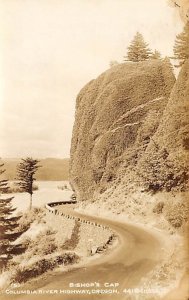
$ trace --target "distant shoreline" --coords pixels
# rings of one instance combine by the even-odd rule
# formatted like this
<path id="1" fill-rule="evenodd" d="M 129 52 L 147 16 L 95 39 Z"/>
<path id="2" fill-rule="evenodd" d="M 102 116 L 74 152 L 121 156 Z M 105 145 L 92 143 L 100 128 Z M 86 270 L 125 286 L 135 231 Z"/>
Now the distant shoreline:
<path id="1" fill-rule="evenodd" d="M 44 159 L 40 159 L 40 162 L 41 168 L 37 171 L 36 176 L 36 180 L 39 181 L 68 181 L 69 179 L 69 164 L 70 160 L 67 158 L 60 159 L 58 158 L 46 158 Z M 15 181 L 17 169 L 17 165 L 20 163 L 21 159 L 15 158 L 17 159 L 11 158 L 5 159 L 2 158 L 1 160 L 4 165 L 4 169 L 6 170 L 4 174 L 5 179 L 7 179 L 10 181 Z"/>

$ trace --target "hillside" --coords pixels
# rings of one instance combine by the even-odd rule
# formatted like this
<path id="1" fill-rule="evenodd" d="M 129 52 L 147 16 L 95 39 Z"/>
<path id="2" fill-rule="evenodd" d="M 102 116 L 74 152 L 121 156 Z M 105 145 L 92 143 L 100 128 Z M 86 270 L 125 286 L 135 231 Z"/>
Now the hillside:
<path id="1" fill-rule="evenodd" d="M 91 199 L 95 195 L 103 193 L 121 175 L 119 170 L 122 166 L 122 173 L 126 175 L 129 169 L 135 167 L 139 159 L 149 143 L 151 138 L 157 129 L 161 121 L 162 114 L 166 105 L 175 80 L 170 64 L 165 59 L 163 62 L 158 60 L 153 60 L 145 62 L 120 64 L 108 70 L 96 79 L 90 82 L 82 89 L 77 98 L 75 120 L 72 139 L 71 152 L 71 161 L 70 176 L 72 185 L 76 192 L 79 199 L 84 200 Z"/>
<path id="2" fill-rule="evenodd" d="M 69 159 L 65 158 L 66 159 L 47 158 L 45 159 L 41 159 L 40 162 L 40 166 L 43 166 L 37 171 L 36 175 L 36 179 L 40 181 L 61 181 L 68 180 L 69 178 Z M 16 176 L 16 170 L 17 166 L 21 160 L 19 159 L 3 159 L 1 160 L 5 163 L 4 168 L 7 170 L 4 174 L 5 178 L 9 179 L 10 180 L 14 180 Z"/>

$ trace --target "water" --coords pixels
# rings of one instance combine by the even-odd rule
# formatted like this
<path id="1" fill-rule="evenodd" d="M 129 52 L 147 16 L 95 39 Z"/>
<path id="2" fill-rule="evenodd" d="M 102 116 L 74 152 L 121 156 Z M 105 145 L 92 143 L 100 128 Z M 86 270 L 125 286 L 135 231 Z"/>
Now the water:
<path id="1" fill-rule="evenodd" d="M 69 188 L 69 183 L 65 181 L 36 181 L 35 184 L 38 185 L 39 189 L 33 193 L 33 206 L 38 207 L 43 207 L 46 203 L 51 202 L 62 201 L 69 200 L 73 192 L 71 189 L 67 190 L 64 190 L 58 189 L 58 186 L 62 186 L 66 184 Z M 15 208 L 17 208 L 17 212 L 20 211 L 24 211 L 29 208 L 30 195 L 27 193 L 14 193 L 12 194 L 4 195 L 4 198 L 11 196 L 14 196 L 12 203 Z"/>

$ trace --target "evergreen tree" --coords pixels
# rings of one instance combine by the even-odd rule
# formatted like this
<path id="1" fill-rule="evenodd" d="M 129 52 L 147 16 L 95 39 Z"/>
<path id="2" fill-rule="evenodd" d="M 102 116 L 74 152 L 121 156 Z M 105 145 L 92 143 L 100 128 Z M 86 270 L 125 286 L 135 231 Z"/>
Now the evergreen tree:
<path id="1" fill-rule="evenodd" d="M 8 188 L 8 181 L 4 179 L 1 179 L 0 182 L 0 266 L 1 270 L 5 265 L 6 267 L 7 262 L 12 258 L 13 254 L 16 254 L 17 245 L 10 244 L 16 240 L 19 235 L 19 234 L 15 231 L 18 226 L 17 220 L 21 217 L 13 217 L 12 214 L 15 210 L 15 208 L 12 208 L 12 201 L 13 197 L 7 198 L 6 199 L 2 198 L 1 193 L 7 192 Z M 5 164 L 0 164 L 0 175 L 1 175 L 6 171 L 2 169 L 4 165 Z"/>
<path id="2" fill-rule="evenodd" d="M 149 59 L 151 54 L 151 50 L 148 48 L 148 44 L 146 43 L 145 42 L 143 36 L 138 32 L 137 32 L 133 40 L 128 48 L 127 56 L 125 58 L 124 56 L 124 61 L 131 61 L 135 62 L 144 61 Z"/>
<path id="3" fill-rule="evenodd" d="M 189 58 L 189 22 L 187 22 L 182 33 L 178 34 L 176 37 L 175 44 L 173 49 L 174 53 L 174 59 L 176 59 L 179 61 L 179 65 L 175 66 L 178 67 L 182 66 L 185 61 Z"/>
<path id="4" fill-rule="evenodd" d="M 17 184 L 21 189 L 21 190 L 30 194 L 30 210 L 32 206 L 33 184 L 33 182 L 37 179 L 33 177 L 40 166 L 38 165 L 39 161 L 32 158 L 25 158 L 27 159 L 22 159 L 22 162 L 18 165 L 17 170 L 17 177 L 16 179 L 18 180 Z"/>
<path id="5" fill-rule="evenodd" d="M 165 68 L 163 68 L 167 73 L 168 71 L 172 73 L 173 75 L 174 73 L 174 68 L 169 57 L 166 56 L 162 61 L 163 61 Z"/>
<path id="6" fill-rule="evenodd" d="M 150 58 L 153 59 L 161 59 L 161 53 L 159 51 L 155 50 L 152 54 Z"/>
<path id="7" fill-rule="evenodd" d="M 0 194 L 3 193 L 1 194 L 7 193 L 9 188 L 8 185 L 8 181 L 5 179 L 1 179 L 0 182 Z M 0 165 L 0 177 L 5 171 L 5 169 L 2 169 L 4 165 L 2 162 Z"/>

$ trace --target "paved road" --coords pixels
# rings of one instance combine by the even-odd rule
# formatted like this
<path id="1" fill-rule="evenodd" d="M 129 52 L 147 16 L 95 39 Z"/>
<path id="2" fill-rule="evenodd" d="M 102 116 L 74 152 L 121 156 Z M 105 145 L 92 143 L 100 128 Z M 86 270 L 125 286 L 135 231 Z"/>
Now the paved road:
<path id="1" fill-rule="evenodd" d="M 69 289 L 69 283 L 95 283 L 100 284 L 100 287 L 90 288 L 86 288 L 87 290 L 108 289 L 117 290 L 118 294 L 107 294 L 99 295 L 91 294 L 83 295 L 46 294 L 45 296 L 37 295 L 31 295 L 14 296 L 14 299 L 31 300 L 38 299 L 53 300 L 51 299 L 74 300 L 84 299 L 91 300 L 101 299 L 105 300 L 108 299 L 115 300 L 133 299 L 127 293 L 123 293 L 123 289 L 135 288 L 140 286 L 140 280 L 153 268 L 154 268 L 161 256 L 161 246 L 159 241 L 154 235 L 139 227 L 128 224 L 110 220 L 97 218 L 98 217 L 85 216 L 85 219 L 98 222 L 109 226 L 119 235 L 119 244 L 106 255 L 102 255 L 99 259 L 94 260 L 87 264 L 76 268 L 69 272 L 65 272 L 52 274 L 41 280 L 40 279 L 25 287 L 30 289 L 57 290 L 65 290 Z M 111 286 L 107 288 L 104 283 L 119 283 L 118 287 Z M 13 298 L 9 294 L 9 300 Z M 140 300 L 144 299 L 142 294 Z"/>

